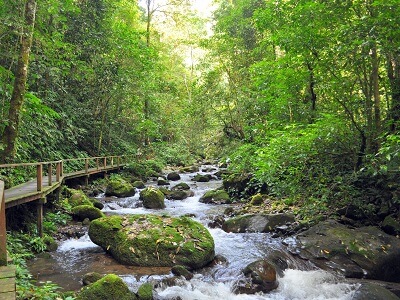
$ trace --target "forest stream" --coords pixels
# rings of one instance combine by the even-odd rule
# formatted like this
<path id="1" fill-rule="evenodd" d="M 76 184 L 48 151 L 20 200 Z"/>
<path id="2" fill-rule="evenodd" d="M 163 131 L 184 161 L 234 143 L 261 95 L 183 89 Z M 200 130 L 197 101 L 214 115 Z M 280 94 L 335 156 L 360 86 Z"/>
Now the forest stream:
<path id="1" fill-rule="evenodd" d="M 301 260 L 294 257 L 286 250 L 281 238 L 274 238 L 268 233 L 227 233 L 219 228 L 208 228 L 215 241 L 215 253 L 226 258 L 226 262 L 217 264 L 196 271 L 194 278 L 188 281 L 183 279 L 179 280 L 177 285 L 170 287 L 160 287 L 156 289 L 158 299 L 184 299 L 189 300 L 200 299 L 304 299 L 351 299 L 358 285 L 348 283 L 345 279 L 317 268 Z M 169 268 L 143 268 L 121 265 L 108 255 L 86 235 L 78 239 L 70 239 L 60 242 L 58 249 L 47 257 L 38 257 L 28 265 L 32 275 L 39 281 L 52 281 L 66 290 L 79 290 L 82 286 L 81 280 L 83 275 L 89 272 L 98 272 L 102 274 L 112 273 L 117 274 L 125 281 L 132 290 L 136 291 L 139 285 L 150 280 L 155 281 L 172 276 Z M 121 198 L 112 198 L 102 195 L 97 198 L 106 205 L 103 210 L 106 215 L 117 214 L 167 214 L 173 216 L 189 215 L 206 226 L 217 215 L 221 215 L 228 205 L 216 205 L 200 203 L 199 199 L 206 191 L 220 187 L 223 183 L 219 180 L 213 180 L 209 182 L 194 182 L 190 180 L 198 173 L 206 174 L 201 172 L 181 174 L 181 179 L 173 183 L 187 182 L 195 195 L 182 201 L 170 200 L 165 200 L 166 208 L 161 210 L 154 210 L 142 208 L 138 192 L 133 197 Z M 275 290 L 267 294 L 248 295 L 244 294 L 237 295 L 232 292 L 234 285 L 242 275 L 242 270 L 250 263 L 259 259 L 267 259 L 271 255 L 278 255 L 285 260 L 289 267 L 278 280 L 280 286 Z M 158 184 L 155 182 L 147 182 L 146 186 Z"/>

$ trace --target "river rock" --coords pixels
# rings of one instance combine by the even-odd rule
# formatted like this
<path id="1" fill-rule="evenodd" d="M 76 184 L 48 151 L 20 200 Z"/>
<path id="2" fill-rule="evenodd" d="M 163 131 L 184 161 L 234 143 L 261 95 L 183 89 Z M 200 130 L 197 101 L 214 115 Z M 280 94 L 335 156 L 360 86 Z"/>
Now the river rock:
<path id="1" fill-rule="evenodd" d="M 101 299 L 116 300 L 132 300 L 137 298 L 129 289 L 125 282 L 121 278 L 113 274 L 109 274 L 95 282 L 81 289 L 76 298 L 78 300 L 97 300 Z"/>
<path id="2" fill-rule="evenodd" d="M 93 206 L 101 210 L 104 208 L 104 204 L 98 200 L 94 198 L 90 198 L 91 203 L 92 201 Z"/>
<path id="3" fill-rule="evenodd" d="M 71 189 L 67 189 L 68 194 L 70 195 L 68 199 L 68 203 L 73 207 L 81 205 L 93 205 L 89 198 L 84 193 L 82 190 Z"/>
<path id="4" fill-rule="evenodd" d="M 210 204 L 208 203 L 217 204 L 224 204 L 231 203 L 230 197 L 229 196 L 227 192 L 221 189 L 217 189 L 215 190 L 211 190 L 206 192 L 199 200 L 199 202 L 205 203 Z"/>
<path id="5" fill-rule="evenodd" d="M 192 279 L 194 275 L 184 266 L 180 265 L 176 265 L 171 268 L 171 271 L 174 275 L 179 276 L 183 276 L 186 280 L 190 280 Z"/>
<path id="6" fill-rule="evenodd" d="M 97 208 L 91 205 L 81 205 L 74 207 L 70 210 L 73 216 L 76 220 L 81 221 L 85 220 L 87 218 L 91 221 L 98 218 L 104 217 L 104 214 Z"/>
<path id="7" fill-rule="evenodd" d="M 180 171 L 182 173 L 190 173 L 197 172 L 199 171 L 199 167 L 197 166 L 188 166 L 180 168 L 179 172 Z"/>
<path id="8" fill-rule="evenodd" d="M 186 183 L 182 182 L 183 183 L 180 183 L 172 187 L 171 190 L 175 191 L 176 190 L 190 190 L 190 186 Z"/>
<path id="9" fill-rule="evenodd" d="M 392 216 L 387 216 L 382 223 L 382 226 L 381 226 L 384 231 L 389 234 L 400 234 L 400 223 Z"/>
<path id="10" fill-rule="evenodd" d="M 164 198 L 164 194 L 158 189 L 153 187 L 150 187 L 146 188 L 140 192 L 140 198 L 143 202 L 143 206 L 146 208 L 153 209 L 161 209 L 165 208 Z"/>
<path id="11" fill-rule="evenodd" d="M 95 272 L 89 272 L 91 273 L 86 273 L 82 278 L 82 282 L 84 286 L 90 285 L 91 284 L 99 280 L 104 276 L 99 273 Z"/>
<path id="12" fill-rule="evenodd" d="M 178 200 L 183 200 L 189 197 L 194 195 L 194 192 L 189 190 L 173 190 L 167 195 L 167 199 Z"/>
<path id="13" fill-rule="evenodd" d="M 139 300 L 153 300 L 153 285 L 149 283 L 144 283 L 138 288 L 137 295 Z"/>
<path id="14" fill-rule="evenodd" d="M 266 293 L 271 291 L 277 288 L 278 286 L 277 276 L 275 268 L 272 264 L 265 260 L 259 260 L 250 264 L 243 270 L 243 274 L 248 278 L 244 281 L 240 281 L 236 287 L 235 292 L 238 293 L 254 294 L 260 292 Z"/>
<path id="15" fill-rule="evenodd" d="M 168 174 L 167 177 L 168 180 L 175 181 L 180 180 L 181 178 L 179 174 L 180 173 L 174 172 L 172 172 Z"/>
<path id="16" fill-rule="evenodd" d="M 209 182 L 211 178 L 211 175 L 207 174 L 207 175 L 198 174 L 196 175 L 192 178 L 192 181 L 201 182 Z"/>
<path id="17" fill-rule="evenodd" d="M 136 191 L 135 187 L 130 183 L 123 179 L 122 177 L 118 176 L 114 176 L 110 178 L 106 188 L 105 195 L 108 196 L 125 197 L 129 197 L 135 195 Z"/>
<path id="18" fill-rule="evenodd" d="M 310 260 L 318 266 L 324 269 L 332 269 L 343 274 L 347 277 L 362 277 L 386 281 L 400 282 L 400 240 L 393 236 L 389 235 L 375 227 L 350 228 L 338 223 L 333 220 L 329 220 L 320 223 L 297 235 L 297 244 L 291 246 L 293 251 L 301 257 Z"/>
<path id="19" fill-rule="evenodd" d="M 226 220 L 222 226 L 222 229 L 227 232 L 236 232 L 240 233 L 251 232 L 270 232 L 274 231 L 275 227 L 294 222 L 295 220 L 294 216 L 290 214 L 248 214 L 250 215 L 245 215 L 234 217 L 230 219 Z"/>
<path id="20" fill-rule="evenodd" d="M 141 189 L 145 188 L 145 186 L 144 182 L 140 180 L 137 180 L 133 182 L 132 185 L 136 188 Z"/>
<path id="21" fill-rule="evenodd" d="M 353 297 L 352 300 L 367 300 L 365 299 L 372 300 L 399 300 L 400 298 L 390 291 L 381 286 L 370 283 L 362 283 L 360 287 L 358 288 Z"/>
<path id="22" fill-rule="evenodd" d="M 195 269 L 203 267 L 213 260 L 214 256 L 214 241 L 211 235 L 203 225 L 187 217 L 183 217 L 177 218 L 153 215 L 129 215 L 125 216 L 111 216 L 98 219 L 91 222 L 89 229 L 89 235 L 92 241 L 100 246 L 122 264 L 138 266 L 149 266 L 147 267 L 160 266 L 171 267 L 177 264 L 183 265 L 189 269 Z"/>
<path id="23" fill-rule="evenodd" d="M 166 179 L 162 177 L 158 177 L 157 181 L 157 185 L 161 186 L 165 186 L 170 185 L 170 184 L 167 179 Z"/>

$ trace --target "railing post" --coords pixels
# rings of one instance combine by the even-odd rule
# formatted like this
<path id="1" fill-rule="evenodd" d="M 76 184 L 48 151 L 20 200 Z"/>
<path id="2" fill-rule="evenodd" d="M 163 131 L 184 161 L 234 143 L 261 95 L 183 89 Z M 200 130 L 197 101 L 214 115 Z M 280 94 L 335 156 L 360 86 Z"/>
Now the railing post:
<path id="1" fill-rule="evenodd" d="M 60 161 L 56 163 L 56 182 L 60 182 L 61 172 L 61 163 Z"/>
<path id="2" fill-rule="evenodd" d="M 63 174 L 63 170 L 64 162 L 62 161 L 60 161 L 60 176 L 62 177 L 64 173 Z"/>
<path id="3" fill-rule="evenodd" d="M 85 173 L 87 174 L 88 173 L 89 165 L 89 160 L 87 157 L 85 160 Z"/>
<path id="4" fill-rule="evenodd" d="M 103 159 L 103 163 L 104 169 L 106 169 L 107 163 L 107 157 L 104 157 Z"/>
<path id="5" fill-rule="evenodd" d="M 48 185 L 51 186 L 52 184 L 52 163 L 49 163 L 48 168 Z"/>
<path id="6" fill-rule="evenodd" d="M 4 182 L 0 180 L 0 266 L 6 266 L 7 264 L 7 257 L 6 238 L 6 226 L 5 209 L 5 205 L 4 186 Z"/>
<path id="7" fill-rule="evenodd" d="M 112 155 L 111 160 L 111 167 L 115 166 L 114 165 L 114 158 Z"/>
<path id="8" fill-rule="evenodd" d="M 118 156 L 117 159 L 117 167 L 119 170 L 120 166 L 120 156 Z"/>
<path id="9" fill-rule="evenodd" d="M 42 185 L 43 171 L 43 167 L 41 163 L 40 163 L 38 164 L 37 165 L 37 191 L 41 191 L 42 189 Z"/>
<path id="10" fill-rule="evenodd" d="M 99 170 L 99 160 L 100 159 L 96 158 L 96 169 Z"/>

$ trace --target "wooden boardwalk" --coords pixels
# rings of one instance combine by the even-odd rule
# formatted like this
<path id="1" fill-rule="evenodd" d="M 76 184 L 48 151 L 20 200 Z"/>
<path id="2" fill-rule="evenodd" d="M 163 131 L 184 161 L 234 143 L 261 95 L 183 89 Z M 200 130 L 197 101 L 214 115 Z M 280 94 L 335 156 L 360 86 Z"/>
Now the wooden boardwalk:
<path id="1" fill-rule="evenodd" d="M 0 300 L 16 300 L 15 266 L 9 264 L 7 260 L 6 239 L 6 225 L 5 210 L 12 207 L 25 203 L 35 201 L 37 204 L 37 223 L 39 236 L 43 234 L 43 206 L 46 202 L 46 196 L 58 189 L 66 180 L 74 178 L 84 177 L 86 183 L 91 175 L 117 170 L 128 163 L 128 160 L 133 156 L 111 156 L 107 157 L 98 157 L 74 159 L 46 162 L 0 165 L 1 168 L 36 167 L 36 178 L 20 185 L 4 190 L 4 182 L 0 181 Z M 80 169 L 64 174 L 63 168 L 65 164 L 71 162 L 75 165 L 81 165 Z M 43 177 L 43 166 L 47 167 L 47 175 Z"/>

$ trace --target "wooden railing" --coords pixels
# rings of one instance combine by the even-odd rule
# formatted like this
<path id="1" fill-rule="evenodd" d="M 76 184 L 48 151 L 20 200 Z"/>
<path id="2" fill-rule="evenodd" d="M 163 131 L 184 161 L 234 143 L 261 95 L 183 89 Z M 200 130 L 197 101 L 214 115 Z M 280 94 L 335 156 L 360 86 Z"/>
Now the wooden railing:
<path id="1" fill-rule="evenodd" d="M 79 172 L 84 172 L 84 174 L 89 174 L 90 169 L 101 170 L 113 167 L 119 167 L 127 162 L 129 158 L 133 158 L 135 155 L 122 155 L 120 156 L 113 156 L 91 157 L 70 159 L 66 159 L 57 161 L 37 162 L 31 163 L 2 164 L 1 163 L 0 168 L 34 167 L 36 167 L 36 171 L 37 191 L 41 191 L 45 183 L 43 182 L 44 176 L 42 176 L 47 174 L 47 185 L 51 187 L 54 178 L 56 183 L 61 181 L 64 175 L 64 172 L 70 173 Z"/>
<path id="2" fill-rule="evenodd" d="M 7 264 L 7 259 L 6 240 L 6 228 L 5 211 L 5 207 L 4 186 L 4 182 L 0 180 L 0 266 L 6 266 Z"/>

